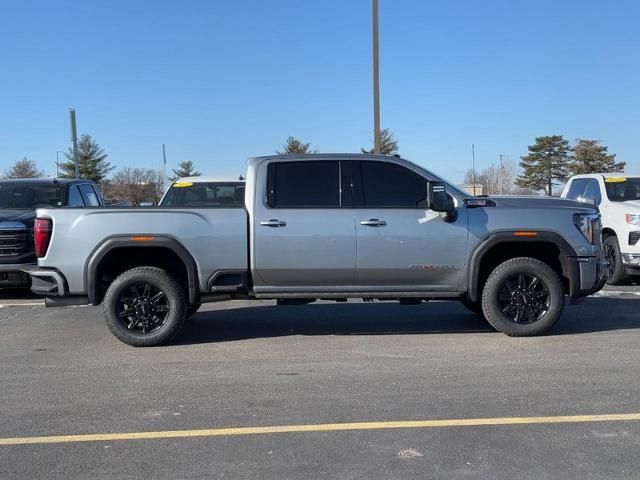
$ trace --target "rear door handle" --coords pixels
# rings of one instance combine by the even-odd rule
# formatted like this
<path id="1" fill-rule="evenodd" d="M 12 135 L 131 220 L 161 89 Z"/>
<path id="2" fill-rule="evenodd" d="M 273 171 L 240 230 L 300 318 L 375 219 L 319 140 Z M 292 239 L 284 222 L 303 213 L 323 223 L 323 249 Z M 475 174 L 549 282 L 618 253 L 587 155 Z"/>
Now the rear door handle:
<path id="1" fill-rule="evenodd" d="M 271 219 L 267 221 L 261 221 L 260 224 L 261 226 L 276 227 L 282 227 L 286 226 L 286 222 L 285 221 L 281 221 L 277 219 Z"/>
<path id="2" fill-rule="evenodd" d="M 377 219 L 368 219 L 370 220 L 365 220 L 360 222 L 361 225 L 366 226 L 377 227 L 386 226 L 386 221 Z"/>

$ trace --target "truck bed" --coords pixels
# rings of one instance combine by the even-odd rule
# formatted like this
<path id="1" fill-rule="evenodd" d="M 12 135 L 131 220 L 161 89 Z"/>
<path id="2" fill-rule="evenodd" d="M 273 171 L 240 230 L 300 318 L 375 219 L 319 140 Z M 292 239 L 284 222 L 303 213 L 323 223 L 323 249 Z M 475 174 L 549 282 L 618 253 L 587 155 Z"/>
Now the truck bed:
<path id="1" fill-rule="evenodd" d="M 190 209 L 155 207 L 148 208 L 91 208 L 37 209 L 37 216 L 41 218 L 55 218 L 50 246 L 45 257 L 38 260 L 41 268 L 54 267 L 65 272 L 68 283 L 68 294 L 84 294 L 84 262 L 78 259 L 88 259 L 101 243 L 108 239 L 119 236 L 127 237 L 160 235 L 178 240 L 190 253 L 197 265 L 201 292 L 205 290 L 209 277 L 214 270 L 248 270 L 248 218 L 245 208 L 212 208 Z M 48 259 L 56 259 L 52 264 Z"/>

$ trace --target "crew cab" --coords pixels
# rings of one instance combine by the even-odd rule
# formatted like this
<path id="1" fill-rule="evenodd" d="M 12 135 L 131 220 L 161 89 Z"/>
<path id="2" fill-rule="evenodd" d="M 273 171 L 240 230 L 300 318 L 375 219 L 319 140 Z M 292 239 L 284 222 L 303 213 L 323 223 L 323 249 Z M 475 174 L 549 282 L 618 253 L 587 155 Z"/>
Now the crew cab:
<path id="1" fill-rule="evenodd" d="M 35 210 L 40 207 L 55 208 L 66 206 L 82 207 L 87 206 L 95 207 L 103 205 L 103 200 L 94 182 L 86 180 L 73 180 L 49 178 L 30 178 L 26 179 L 0 179 L 0 288 L 24 288 L 29 286 L 29 276 L 25 271 L 37 264 L 33 240 L 33 226 L 36 215 Z"/>
<path id="2" fill-rule="evenodd" d="M 135 347 L 165 344 L 179 331 L 185 319 L 199 308 L 201 302 L 240 299 L 276 299 L 280 305 L 310 303 L 317 299 L 361 298 L 413 304 L 432 299 L 458 299 L 504 334 L 519 336 L 541 334 L 561 316 L 567 294 L 573 301 L 599 290 L 605 281 L 606 263 L 600 245 L 600 218 L 595 206 L 563 199 L 503 197 L 481 198 L 468 195 L 422 167 L 398 157 L 357 154 L 314 154 L 257 157 L 249 160 L 243 205 L 214 205 L 189 208 L 159 207 L 119 209 L 38 209 L 35 229 L 39 268 L 31 272 L 34 292 L 47 296 L 47 305 L 103 304 L 107 326 L 118 339 Z"/>
<path id="3" fill-rule="evenodd" d="M 603 247 L 609 263 L 607 283 L 614 285 L 622 283 L 633 277 L 640 277 L 640 175 L 612 173 L 604 174 L 586 174 L 573 176 L 564 187 L 561 197 L 588 203 L 598 206 L 602 217 L 602 229 Z"/>

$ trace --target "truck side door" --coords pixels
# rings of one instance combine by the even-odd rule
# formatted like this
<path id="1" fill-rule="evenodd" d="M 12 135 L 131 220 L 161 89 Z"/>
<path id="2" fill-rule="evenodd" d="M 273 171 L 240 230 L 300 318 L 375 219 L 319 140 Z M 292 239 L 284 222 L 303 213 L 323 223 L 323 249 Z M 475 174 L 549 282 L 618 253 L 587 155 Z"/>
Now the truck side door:
<path id="1" fill-rule="evenodd" d="M 343 198 L 340 173 L 340 161 L 326 160 L 314 160 L 298 161 L 277 160 L 260 164 L 257 169 L 254 205 L 252 243 L 252 268 L 255 292 L 335 291 L 335 287 L 342 287 L 352 285 L 355 270 L 356 238 L 353 210 L 348 197 Z"/>
<path id="2" fill-rule="evenodd" d="M 401 164 L 378 161 L 359 161 L 357 167 L 360 171 L 354 173 L 354 207 L 357 235 L 357 253 L 355 285 L 362 286 L 364 290 L 407 291 L 458 291 L 463 288 L 468 238 L 468 225 L 466 208 L 462 202 L 458 201 L 457 216 L 453 221 L 446 222 L 442 214 L 429 210 L 427 206 L 427 178 Z"/>

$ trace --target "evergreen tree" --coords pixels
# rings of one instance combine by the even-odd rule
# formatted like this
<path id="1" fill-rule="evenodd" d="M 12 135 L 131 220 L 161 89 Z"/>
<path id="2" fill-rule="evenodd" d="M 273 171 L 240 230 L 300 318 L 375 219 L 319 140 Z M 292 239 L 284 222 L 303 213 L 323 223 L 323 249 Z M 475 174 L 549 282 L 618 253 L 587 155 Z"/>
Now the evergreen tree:
<path id="1" fill-rule="evenodd" d="M 45 177 L 45 172 L 41 170 L 38 170 L 37 166 L 35 162 L 23 156 L 23 159 L 15 162 L 13 166 L 9 169 L 5 171 L 4 177 L 9 179 L 26 178 Z"/>
<path id="2" fill-rule="evenodd" d="M 179 178 L 192 177 L 196 176 L 200 176 L 201 174 L 200 172 L 195 170 L 195 167 L 192 161 L 183 161 L 178 164 L 178 169 L 172 169 L 174 176 L 170 179 L 173 181 Z"/>
<path id="3" fill-rule="evenodd" d="M 79 174 L 79 178 L 92 180 L 98 183 L 102 182 L 114 168 L 107 160 L 107 155 L 99 145 L 95 142 L 91 136 L 87 134 L 83 134 L 78 143 L 78 158 L 77 158 Z M 70 161 L 59 164 L 62 171 L 61 178 L 76 178 L 75 165 L 73 153 L 73 149 L 69 148 L 65 156 Z"/>
<path id="4" fill-rule="evenodd" d="M 568 141 L 564 139 L 560 134 L 551 136 L 537 137 L 534 144 L 528 147 L 529 153 L 528 155 L 521 157 L 520 165 L 523 170 L 522 174 L 517 177 L 516 184 L 521 187 L 537 190 L 545 189 L 548 195 L 551 196 L 553 192 L 553 186 L 559 182 L 564 182 L 569 178 L 570 174 L 569 165 L 572 151 Z"/>
<path id="5" fill-rule="evenodd" d="M 317 153 L 317 150 L 311 151 L 310 148 L 310 143 L 303 143 L 294 137 L 290 135 L 283 146 L 283 151 L 275 151 L 279 155 L 298 154 L 302 154 Z"/>
<path id="6" fill-rule="evenodd" d="M 380 137 L 381 143 L 380 154 L 385 155 L 396 155 L 399 150 L 398 142 L 388 128 L 380 131 Z M 369 149 L 361 148 L 361 152 L 367 154 L 374 154 L 374 148 Z"/>
<path id="7" fill-rule="evenodd" d="M 601 145 L 599 141 L 595 140 L 578 139 L 574 149 L 574 155 L 570 167 L 573 174 L 600 173 L 620 172 L 624 170 L 626 162 L 615 162 L 616 154 L 608 154 L 608 147 Z"/>

